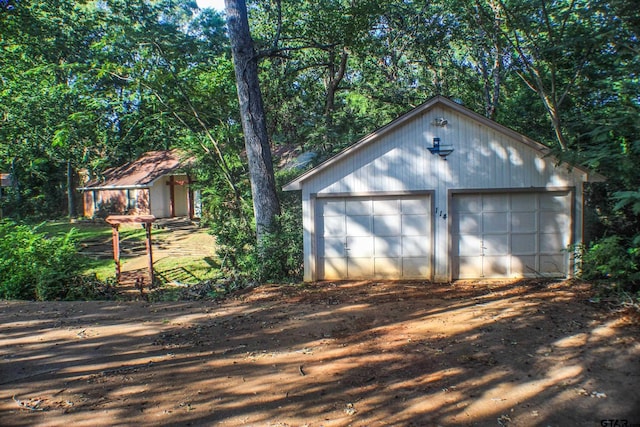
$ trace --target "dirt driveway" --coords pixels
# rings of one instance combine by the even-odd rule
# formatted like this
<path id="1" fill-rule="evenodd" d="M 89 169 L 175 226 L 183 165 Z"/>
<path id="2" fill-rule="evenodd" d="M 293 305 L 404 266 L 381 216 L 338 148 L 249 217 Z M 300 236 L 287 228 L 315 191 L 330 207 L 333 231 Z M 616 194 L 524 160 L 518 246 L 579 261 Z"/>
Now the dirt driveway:
<path id="1" fill-rule="evenodd" d="M 202 425 L 239 426 L 440 426 L 455 425 L 517 426 L 601 426 L 604 419 L 626 420 L 627 425 L 640 425 L 640 329 L 627 318 L 589 302 L 588 286 L 563 283 L 524 282 L 507 284 L 463 283 L 452 285 L 382 282 L 319 283 L 305 287 L 263 286 L 222 302 L 145 303 L 137 302 L 0 303 L 0 424 L 4 426 Z"/>

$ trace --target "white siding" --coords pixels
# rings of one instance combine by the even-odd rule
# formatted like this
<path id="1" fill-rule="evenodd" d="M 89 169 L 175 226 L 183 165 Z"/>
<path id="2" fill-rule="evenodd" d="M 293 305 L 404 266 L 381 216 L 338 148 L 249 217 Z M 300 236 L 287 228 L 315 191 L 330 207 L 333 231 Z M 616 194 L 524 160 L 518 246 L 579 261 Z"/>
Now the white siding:
<path id="1" fill-rule="evenodd" d="M 459 113 L 434 108 L 421 116 L 387 133 L 374 143 L 366 146 L 339 162 L 331 168 L 305 182 L 305 190 L 311 193 L 326 193 L 419 190 L 441 186 L 458 188 L 561 187 L 570 186 L 582 181 L 582 172 L 575 170 L 571 172 L 565 167 L 556 168 L 552 158 L 541 158 L 539 152 L 494 130 L 473 121 Z M 434 137 L 440 137 L 443 144 L 452 144 L 455 150 L 445 161 L 426 150 L 431 146 Z M 444 129 L 431 124 L 434 118 L 445 116 L 449 122 Z"/>
<path id="2" fill-rule="evenodd" d="M 187 175 L 176 175 L 174 179 L 183 183 L 184 184 L 178 185 L 179 184 L 174 185 L 175 214 L 175 216 L 181 217 L 182 216 L 189 216 L 188 205 L 188 186 L 186 183 L 188 179 Z"/>
<path id="3" fill-rule="evenodd" d="M 150 199 L 149 201 L 151 214 L 158 218 L 166 218 L 170 216 L 169 197 L 169 188 L 166 184 L 166 178 L 162 178 L 155 181 L 150 189 Z"/>

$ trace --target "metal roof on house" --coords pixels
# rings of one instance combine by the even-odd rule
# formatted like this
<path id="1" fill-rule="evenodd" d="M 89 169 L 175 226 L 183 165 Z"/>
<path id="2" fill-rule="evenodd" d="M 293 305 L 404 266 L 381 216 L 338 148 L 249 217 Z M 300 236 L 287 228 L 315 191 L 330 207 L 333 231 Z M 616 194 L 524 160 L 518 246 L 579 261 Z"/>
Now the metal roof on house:
<path id="1" fill-rule="evenodd" d="M 147 188 L 153 185 L 155 181 L 163 176 L 173 173 L 187 166 L 193 162 L 193 158 L 185 156 L 184 152 L 176 149 L 172 150 L 153 151 L 145 153 L 142 157 L 134 161 L 118 167 L 107 169 L 102 175 L 101 179 L 93 179 L 79 190 L 121 189 L 132 188 Z"/>
<path id="2" fill-rule="evenodd" d="M 12 177 L 10 173 L 8 173 L 0 172 L 0 187 L 10 187 L 12 184 Z"/>

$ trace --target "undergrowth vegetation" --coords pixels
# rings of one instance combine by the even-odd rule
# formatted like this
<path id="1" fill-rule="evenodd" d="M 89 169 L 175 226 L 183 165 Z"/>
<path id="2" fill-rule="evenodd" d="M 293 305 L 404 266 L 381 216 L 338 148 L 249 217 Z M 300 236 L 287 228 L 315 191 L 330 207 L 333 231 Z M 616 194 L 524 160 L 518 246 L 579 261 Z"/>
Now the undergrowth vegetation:
<path id="1" fill-rule="evenodd" d="M 34 227 L 5 220 L 0 223 L 0 299 L 53 300 L 103 299 L 112 295 L 112 287 L 107 283 L 99 281 L 94 277 L 84 276 L 79 273 L 83 266 L 83 259 L 78 253 L 75 228 L 60 236 L 50 236 L 39 230 L 39 226 Z"/>
<path id="2" fill-rule="evenodd" d="M 581 278 L 594 284 L 596 290 L 600 296 L 614 296 L 624 304 L 630 304 L 640 309 L 640 250 L 634 242 L 617 235 L 600 238 L 589 246 L 580 248 L 579 259 L 582 271 Z"/>
<path id="3" fill-rule="evenodd" d="M 256 241 L 255 226 L 252 222 L 251 206 L 247 203 L 242 204 L 241 208 L 230 208 L 226 198 L 211 198 L 207 222 L 216 240 L 216 249 L 222 273 L 229 277 L 234 277 L 241 282 L 247 283 L 284 282 L 296 282 L 301 280 L 303 272 L 302 247 L 302 216 L 300 195 L 292 192 L 281 192 L 279 196 L 282 212 L 277 218 L 275 226 L 257 246 Z M 276 176 L 278 189 L 296 174 L 296 171 L 280 171 Z M 244 188 L 245 194 L 244 200 L 251 200 L 248 185 Z"/>

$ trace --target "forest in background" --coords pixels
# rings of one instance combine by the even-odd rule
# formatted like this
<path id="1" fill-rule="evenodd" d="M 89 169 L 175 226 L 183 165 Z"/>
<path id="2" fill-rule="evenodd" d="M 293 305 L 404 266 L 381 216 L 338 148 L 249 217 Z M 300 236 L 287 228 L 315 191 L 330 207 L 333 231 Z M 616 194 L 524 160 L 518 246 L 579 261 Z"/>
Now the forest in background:
<path id="1" fill-rule="evenodd" d="M 484 115 L 552 148 L 557 158 L 588 167 L 606 177 L 607 181 L 588 188 L 589 246 L 582 254 L 593 278 L 614 279 L 617 286 L 636 293 L 640 282 L 640 91 L 640 17 L 634 0 L 426 0 L 382 2 L 370 0 L 328 0 L 320 2 L 271 0 L 248 2 L 249 22 L 256 49 L 268 131 L 280 185 L 296 173 L 279 168 L 289 154 L 313 151 L 317 163 L 435 95 L 447 96 Z M 204 197 L 204 218 L 212 227 L 222 251 L 238 270 L 255 271 L 256 257 L 244 252 L 255 238 L 250 191 L 234 73 L 224 16 L 210 9 L 201 10 L 190 0 L 122 0 L 74 1 L 0 0 L 0 171 L 12 174 L 13 186 L 4 190 L 1 202 L 4 215 L 14 219 L 74 216 L 78 211 L 75 189 L 81 169 L 94 178 L 107 168 L 130 161 L 149 150 L 181 148 L 199 157 L 197 176 Z M 290 241 L 299 241 L 299 203 L 295 194 L 281 194 L 282 212 L 279 254 L 259 277 L 270 278 L 295 274 L 300 255 Z"/>

